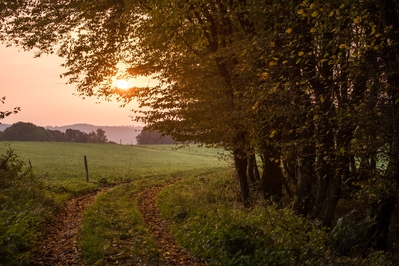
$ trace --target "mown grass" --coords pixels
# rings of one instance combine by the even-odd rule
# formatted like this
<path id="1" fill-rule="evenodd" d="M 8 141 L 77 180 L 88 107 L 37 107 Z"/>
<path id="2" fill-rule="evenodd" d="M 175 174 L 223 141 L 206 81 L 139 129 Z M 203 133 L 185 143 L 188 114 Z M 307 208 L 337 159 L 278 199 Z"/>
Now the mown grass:
<path id="1" fill-rule="evenodd" d="M 146 230 L 141 216 L 135 207 L 135 200 L 131 196 L 145 186 L 157 184 L 164 180 L 211 173 L 217 169 L 227 169 L 227 163 L 216 159 L 218 151 L 194 146 L 180 148 L 174 145 L 142 146 L 127 146 L 107 144 L 48 143 L 34 142 L 13 142 L 11 143 L 0 143 L 0 154 L 4 154 L 10 147 L 28 167 L 28 160 L 32 164 L 35 182 L 26 180 L 23 185 L 12 190 L 2 191 L 0 206 L 0 224 L 2 224 L 0 240 L 0 265 L 23 265 L 29 262 L 43 222 L 69 198 L 97 189 L 105 185 L 117 184 L 121 181 L 128 182 L 100 195 L 94 204 L 87 209 L 80 232 L 81 245 L 87 260 L 91 263 L 103 264 L 105 256 L 116 253 L 119 259 L 130 258 L 139 255 L 149 261 L 158 256 L 155 244 Z M 83 156 L 87 156 L 89 171 L 89 182 L 85 182 L 85 174 Z M 134 243 L 129 242 L 134 235 Z"/>
<path id="2" fill-rule="evenodd" d="M 165 188 L 160 194 L 157 202 L 163 216 L 170 221 L 171 230 L 179 243 L 193 254 L 212 265 L 372 265 L 394 265 L 383 253 L 373 252 L 367 255 L 356 252 L 357 248 L 353 246 L 353 252 L 342 256 L 337 245 L 339 240 L 334 232 L 330 232 L 320 227 L 319 223 L 295 215 L 287 208 L 282 208 L 262 202 L 255 204 L 250 208 L 243 208 L 237 201 L 236 180 L 224 171 L 204 176 L 187 178 Z"/>

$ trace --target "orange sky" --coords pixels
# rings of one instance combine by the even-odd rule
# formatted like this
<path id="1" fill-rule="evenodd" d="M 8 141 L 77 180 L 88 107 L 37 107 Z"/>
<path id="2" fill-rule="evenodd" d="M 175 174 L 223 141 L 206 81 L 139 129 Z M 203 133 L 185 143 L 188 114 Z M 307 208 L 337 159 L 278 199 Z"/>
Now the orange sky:
<path id="1" fill-rule="evenodd" d="M 58 126 L 69 125 L 79 123 L 86 123 L 101 126 L 140 125 L 136 122 L 133 122 L 129 116 L 133 114 L 130 110 L 136 106 L 133 102 L 122 109 L 117 102 L 108 102 L 102 101 L 98 104 L 96 98 L 83 99 L 77 96 L 72 95 L 74 92 L 74 85 L 66 85 L 66 79 L 61 79 L 60 75 L 65 71 L 60 65 L 64 60 L 54 55 L 37 58 L 33 58 L 33 53 L 20 50 L 0 44 L 0 98 L 6 95 L 6 104 L 0 104 L 0 111 L 11 110 L 17 106 L 21 107 L 21 112 L 15 115 L 12 115 L 0 121 L 1 123 L 10 124 L 20 121 L 32 123 L 39 126 Z"/>

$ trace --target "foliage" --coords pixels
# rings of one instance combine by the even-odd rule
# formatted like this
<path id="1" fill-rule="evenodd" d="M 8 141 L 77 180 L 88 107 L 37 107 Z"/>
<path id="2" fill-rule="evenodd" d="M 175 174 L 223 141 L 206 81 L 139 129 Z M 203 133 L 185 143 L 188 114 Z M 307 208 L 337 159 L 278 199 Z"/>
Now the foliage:
<path id="1" fill-rule="evenodd" d="M 354 241 L 359 244 L 364 244 L 361 239 L 354 239 L 348 234 L 348 229 L 337 229 L 331 233 L 323 227 L 316 221 L 312 221 L 296 216 L 292 211 L 273 205 L 269 205 L 259 202 L 250 209 L 243 208 L 238 204 L 236 195 L 232 188 L 236 186 L 230 176 L 224 172 L 216 174 L 198 176 L 182 180 L 164 189 L 158 197 L 157 203 L 161 210 L 163 216 L 170 221 L 172 230 L 181 245 L 197 256 L 201 257 L 213 265 L 393 265 L 389 255 L 377 252 L 371 253 L 367 256 L 363 257 L 362 253 L 354 250 L 350 252 L 343 251 L 336 241 L 337 238 L 341 241 Z M 349 223 L 344 222 L 340 224 L 347 226 Z"/>
<path id="2" fill-rule="evenodd" d="M 283 184 L 297 214 L 318 219 L 326 226 L 332 225 L 337 204 L 343 194 L 358 195 L 370 201 L 367 219 L 375 220 L 368 233 L 370 246 L 385 251 L 388 247 L 389 222 L 398 200 L 399 164 L 399 60 L 399 9 L 395 0 L 333 0 L 328 3 L 320 0 L 304 1 L 282 0 L 225 1 L 221 0 L 165 1 L 88 1 L 16 1 L 4 0 L 0 6 L 0 16 L 5 23 L 0 25 L 0 40 L 29 49 L 37 49 L 38 54 L 56 52 L 65 59 L 66 75 L 76 85 L 78 93 L 83 96 L 116 97 L 122 101 L 138 100 L 141 110 L 137 110 L 136 120 L 146 123 L 148 128 L 172 136 L 179 141 L 193 141 L 222 147 L 232 152 L 243 203 L 248 206 L 250 192 L 247 177 L 247 157 L 255 153 L 262 157 L 264 171 L 259 187 L 268 198 L 281 198 Z M 132 88 L 125 93 L 112 87 L 112 79 L 116 76 L 124 78 L 146 76 L 157 80 L 159 85 L 147 88 Z M 383 158 L 387 166 L 379 168 L 378 158 Z M 281 165 L 287 174 L 283 179 Z"/>
<path id="3" fill-rule="evenodd" d="M 12 114 L 15 114 L 19 112 L 20 111 L 21 111 L 19 107 L 15 107 L 13 111 L 0 111 L 0 120 L 1 120 L 8 116 Z M 4 103 L 6 99 L 6 98 L 4 95 L 0 100 L 0 101 L 3 105 Z"/>
<path id="4" fill-rule="evenodd" d="M 19 122 L 18 122 L 5 129 L 3 134 L 2 136 L 2 140 L 11 141 L 51 141 L 52 137 L 49 131 L 48 131 L 43 127 L 38 127 L 31 123 Z"/>
<path id="5" fill-rule="evenodd" d="M 12 149 L 8 149 L 5 154 L 0 155 L 0 222 L 2 225 L 0 229 L 0 250 L 1 264 L 6 265 L 23 265 L 29 262 L 32 252 L 33 247 L 37 238 L 40 222 L 47 218 L 57 205 L 53 199 L 44 190 L 43 181 L 35 176 L 32 171 L 32 166 L 25 168 L 25 163 L 16 155 Z"/>
<path id="6" fill-rule="evenodd" d="M 144 128 L 136 138 L 137 142 L 138 145 L 155 144 L 176 144 L 176 143 L 171 136 L 162 136 L 162 134 L 157 131 L 152 131 L 145 128 Z"/>
<path id="7" fill-rule="evenodd" d="M 98 128 L 95 133 L 93 130 L 90 134 L 89 132 L 89 141 L 87 142 L 98 143 L 106 143 L 108 142 L 107 138 L 105 134 L 105 131 L 100 128 Z"/>
<path id="8" fill-rule="evenodd" d="M 106 136 L 105 131 L 100 128 L 97 129 L 96 132 L 93 131 L 88 134 L 75 129 L 67 129 L 65 133 L 58 130 L 49 130 L 42 127 L 37 126 L 31 123 L 17 122 L 4 130 L 0 137 L 0 140 L 11 141 L 44 141 L 69 142 L 92 143 L 107 143 L 108 141 Z"/>

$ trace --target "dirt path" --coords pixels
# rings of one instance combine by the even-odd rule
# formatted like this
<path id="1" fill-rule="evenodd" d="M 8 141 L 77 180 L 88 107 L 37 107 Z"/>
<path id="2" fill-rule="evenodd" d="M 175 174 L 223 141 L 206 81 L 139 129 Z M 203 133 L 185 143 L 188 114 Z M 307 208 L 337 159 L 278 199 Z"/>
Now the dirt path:
<path id="1" fill-rule="evenodd" d="M 99 192 L 85 195 L 71 200 L 67 202 L 62 211 L 60 211 L 46 227 L 46 232 L 42 233 L 40 244 L 34 256 L 35 259 L 31 262 L 31 265 L 59 266 L 80 266 L 85 265 L 83 261 L 82 254 L 78 246 L 78 230 L 81 224 L 83 213 L 86 207 L 93 203 Z M 165 221 L 162 219 L 156 204 L 156 196 L 167 184 L 160 186 L 149 187 L 141 191 L 138 196 L 138 207 L 146 222 L 148 229 L 153 235 L 157 243 L 158 248 L 163 256 L 163 260 L 167 262 L 167 265 L 183 265 L 187 266 L 198 265 L 203 265 L 190 256 L 187 252 L 179 247 L 173 239 Z"/>
<path id="2" fill-rule="evenodd" d="M 168 228 L 166 221 L 162 219 L 161 215 L 156 205 L 156 197 L 160 191 L 164 188 L 165 185 L 161 186 L 155 186 L 147 188 L 141 191 L 138 200 L 138 209 L 142 214 L 150 231 L 153 235 L 157 243 L 158 248 L 164 259 L 167 263 L 167 265 L 186 265 L 184 266 L 205 265 L 192 257 L 175 242 Z"/>
<path id="3" fill-rule="evenodd" d="M 87 206 L 93 203 L 98 193 L 91 193 L 71 200 L 67 202 L 62 211 L 57 214 L 50 223 L 46 225 L 46 232 L 43 233 L 40 244 L 36 253 L 35 254 L 35 258 L 31 263 L 31 265 L 47 265 L 51 266 L 58 265 L 84 265 L 77 243 L 78 229 L 81 223 L 84 210 Z"/>

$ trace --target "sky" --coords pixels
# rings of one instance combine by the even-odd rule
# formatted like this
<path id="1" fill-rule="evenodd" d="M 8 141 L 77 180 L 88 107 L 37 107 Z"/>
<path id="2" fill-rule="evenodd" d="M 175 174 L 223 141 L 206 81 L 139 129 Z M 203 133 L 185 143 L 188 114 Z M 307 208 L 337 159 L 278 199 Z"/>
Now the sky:
<path id="1" fill-rule="evenodd" d="M 133 102 L 122 108 L 116 101 L 108 102 L 95 98 L 90 98 L 82 99 L 81 97 L 73 95 L 75 91 L 75 86 L 70 84 L 66 84 L 67 80 L 59 77 L 66 70 L 60 66 L 63 62 L 63 59 L 55 55 L 43 55 L 38 58 L 34 58 L 33 52 L 27 52 L 14 47 L 8 47 L 0 43 L 0 98 L 6 97 L 5 105 L 0 103 L 0 111 L 9 111 L 16 107 L 21 107 L 21 112 L 12 115 L 0 121 L 3 124 L 12 124 L 20 121 L 25 122 L 30 122 L 38 126 L 60 126 L 84 123 L 100 126 L 142 126 L 130 118 L 132 114 L 131 109 L 136 108 L 137 104 Z M 141 80 L 148 85 L 149 81 Z"/>

